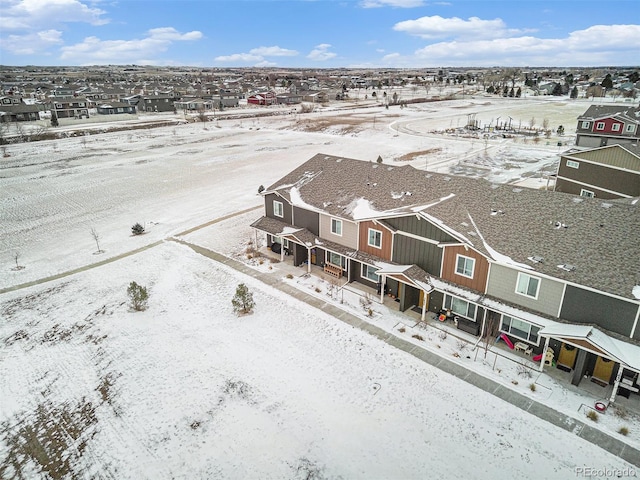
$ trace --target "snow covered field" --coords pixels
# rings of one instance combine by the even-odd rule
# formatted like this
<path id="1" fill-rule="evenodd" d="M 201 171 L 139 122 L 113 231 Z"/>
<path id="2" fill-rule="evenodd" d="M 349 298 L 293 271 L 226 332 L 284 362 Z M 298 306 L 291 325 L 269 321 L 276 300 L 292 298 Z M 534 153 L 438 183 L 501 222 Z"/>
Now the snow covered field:
<path id="1" fill-rule="evenodd" d="M 409 161 L 417 166 L 431 164 L 441 171 L 460 167 L 460 154 L 475 158 L 492 148 L 510 158 L 508 181 L 517 181 L 554 163 L 557 147 L 514 143 L 504 140 L 451 139 L 434 133 L 406 134 L 389 124 L 422 119 L 426 130 L 438 115 L 457 115 L 461 100 L 431 110 L 370 108 L 357 113 L 366 119 L 345 131 L 337 112 L 321 111 L 310 118 L 333 126 L 314 132 L 295 116 L 197 124 L 9 146 L 0 172 L 0 290 L 111 258 L 116 261 L 64 278 L 0 295 L 0 478 L 303 478 L 573 478 L 576 467 L 628 470 L 630 465 L 599 448 L 528 414 L 256 280 L 216 263 L 167 238 L 176 235 L 229 255 L 239 255 L 246 240 L 246 224 L 223 222 L 187 235 L 179 235 L 195 226 L 263 203 L 257 192 L 318 152 L 374 161 L 380 154 L 387 163 L 423 151 Z M 255 294 L 256 313 L 238 319 L 231 310 L 231 297 L 239 282 L 245 282 Z M 126 288 L 131 280 L 150 288 L 150 309 L 134 314 L 127 305 Z M 137 221 L 147 225 L 146 235 L 132 237 L 129 228 Z M 500 163 L 492 160 L 483 171 L 503 176 Z M 157 242 L 152 248 L 124 258 L 115 257 Z M 99 233 L 100 255 L 90 228 Z M 545 103 L 530 101 L 543 111 Z"/>

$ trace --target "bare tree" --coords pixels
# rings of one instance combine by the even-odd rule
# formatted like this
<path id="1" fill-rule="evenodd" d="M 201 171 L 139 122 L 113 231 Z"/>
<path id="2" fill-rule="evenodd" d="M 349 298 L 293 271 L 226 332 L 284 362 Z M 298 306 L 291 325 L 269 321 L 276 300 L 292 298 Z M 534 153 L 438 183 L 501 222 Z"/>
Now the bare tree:
<path id="1" fill-rule="evenodd" d="M 99 241 L 100 237 L 98 233 L 93 226 L 90 231 L 91 235 L 96 243 L 97 249 L 96 254 L 99 254 L 104 252 L 104 251 L 100 249 L 100 246 Z"/>
<path id="2" fill-rule="evenodd" d="M 16 251 L 13 256 L 16 266 L 12 269 L 15 270 L 21 270 L 25 268 L 26 267 L 22 266 L 19 264 L 20 252 Z"/>
<path id="3" fill-rule="evenodd" d="M 497 320 L 495 312 L 490 312 L 486 321 L 485 327 L 482 338 L 484 353 L 484 358 L 486 359 L 489 347 L 493 342 L 494 336 L 496 335 L 497 325 Z"/>

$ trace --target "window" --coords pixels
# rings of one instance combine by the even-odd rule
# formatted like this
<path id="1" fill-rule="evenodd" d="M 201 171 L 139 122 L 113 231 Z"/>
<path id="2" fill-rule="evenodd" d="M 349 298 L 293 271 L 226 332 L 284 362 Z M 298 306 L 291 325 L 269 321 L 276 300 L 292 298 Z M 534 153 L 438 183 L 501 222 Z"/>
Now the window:
<path id="1" fill-rule="evenodd" d="M 595 193 L 592 191 L 587 190 L 585 189 L 581 189 L 580 196 L 584 197 L 591 198 L 595 197 Z"/>
<path id="2" fill-rule="evenodd" d="M 618 123 L 614 123 L 613 125 L 612 123 L 612 131 L 616 132 L 620 131 L 620 126 L 622 125 Z"/>
<path id="3" fill-rule="evenodd" d="M 456 268 L 456 274 L 464 276 L 469 278 L 473 278 L 473 273 L 474 269 L 475 259 L 467 257 L 461 255 L 457 255 Z"/>
<path id="4" fill-rule="evenodd" d="M 582 124 L 582 128 L 584 129 L 588 129 L 590 125 L 590 122 L 588 121 L 583 121 Z"/>
<path id="5" fill-rule="evenodd" d="M 368 231 L 368 245 L 371 246 L 378 248 L 381 248 L 381 244 L 382 232 L 374 229 L 369 228 Z"/>
<path id="6" fill-rule="evenodd" d="M 55 108 L 61 109 L 62 108 L 62 104 L 58 103 L 56 103 L 55 106 Z"/>
<path id="7" fill-rule="evenodd" d="M 626 132 L 634 132 L 635 130 L 635 125 L 631 124 L 630 124 L 626 126 Z"/>
<path id="8" fill-rule="evenodd" d="M 364 264 L 362 266 L 362 277 L 377 283 L 379 280 L 379 276 L 374 272 L 378 269 L 376 267 L 372 267 L 368 265 Z"/>
<path id="9" fill-rule="evenodd" d="M 331 233 L 341 236 L 342 234 L 342 221 L 337 219 L 331 219 Z"/>
<path id="10" fill-rule="evenodd" d="M 597 122 L 596 126 L 596 130 L 604 130 L 605 126 L 605 123 L 603 122 Z"/>
<path id="11" fill-rule="evenodd" d="M 579 167 L 579 162 L 571 160 L 567 160 L 566 162 L 566 166 L 572 168 L 578 169 Z"/>
<path id="12" fill-rule="evenodd" d="M 540 280 L 539 278 L 531 276 L 527 274 L 520 272 L 517 279 L 516 293 L 536 299 L 537 299 L 539 290 Z"/>
<path id="13" fill-rule="evenodd" d="M 273 200 L 273 208 L 274 216 L 280 217 L 284 217 L 283 208 L 283 203 L 278 201 Z"/>
<path id="14" fill-rule="evenodd" d="M 347 268 L 346 267 L 346 258 L 339 254 L 332 252 L 327 251 L 326 260 L 329 263 L 333 265 L 341 267 L 343 269 Z"/>
<path id="15" fill-rule="evenodd" d="M 540 327 L 533 325 L 529 323 L 509 316 L 503 315 L 502 322 L 500 330 L 511 335 L 526 341 L 533 343 L 537 345 L 539 342 L 538 334 Z"/>
<path id="16" fill-rule="evenodd" d="M 445 303 L 444 307 L 451 310 L 454 314 L 460 315 L 475 321 L 476 305 L 460 298 L 446 295 L 445 299 Z"/>
<path id="17" fill-rule="evenodd" d="M 84 107 L 85 105 L 85 103 L 83 102 L 79 102 L 78 105 L 80 107 Z"/>

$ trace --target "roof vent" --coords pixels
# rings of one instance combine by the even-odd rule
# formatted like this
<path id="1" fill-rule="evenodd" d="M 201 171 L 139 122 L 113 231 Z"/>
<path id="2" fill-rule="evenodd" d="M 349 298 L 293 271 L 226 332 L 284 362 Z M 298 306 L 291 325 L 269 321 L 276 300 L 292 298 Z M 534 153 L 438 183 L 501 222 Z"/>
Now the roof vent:
<path id="1" fill-rule="evenodd" d="M 469 230 L 468 235 L 476 237 L 474 236 L 477 236 L 477 233 L 472 231 L 470 231 Z"/>
<path id="2" fill-rule="evenodd" d="M 430 178 L 433 176 L 430 174 L 426 174 L 425 176 L 426 178 Z"/>
<path id="3" fill-rule="evenodd" d="M 569 226 L 559 221 L 555 221 L 557 222 L 554 222 L 554 227 L 557 229 L 565 228 L 565 230 Z"/>
<path id="4" fill-rule="evenodd" d="M 572 199 L 574 203 L 581 203 L 583 200 L 583 198 L 581 197 L 577 197 Z"/>
<path id="5" fill-rule="evenodd" d="M 528 261 L 529 260 L 534 263 L 543 263 L 543 257 L 539 256 L 530 256 L 532 257 L 528 257 Z"/>
<path id="6" fill-rule="evenodd" d="M 342 158 L 337 158 L 336 161 L 336 163 L 340 163 L 342 160 Z"/>
<path id="7" fill-rule="evenodd" d="M 522 188 L 513 188 L 513 190 L 511 190 L 515 193 L 519 193 L 522 192 Z"/>
<path id="8" fill-rule="evenodd" d="M 448 177 L 443 177 L 442 181 L 443 180 L 446 181 L 450 181 L 451 179 L 451 178 L 447 176 Z"/>
<path id="9" fill-rule="evenodd" d="M 613 206 L 613 204 L 609 203 L 603 203 L 600 205 L 604 208 L 608 208 L 607 209 Z"/>
<path id="10" fill-rule="evenodd" d="M 491 209 L 491 215 L 495 216 L 496 215 L 503 215 L 505 212 L 501 210 L 497 209 Z"/>
<path id="11" fill-rule="evenodd" d="M 572 265 L 568 264 L 561 264 L 563 265 L 558 265 L 558 268 L 570 272 L 572 272 L 576 270 L 576 267 Z"/>

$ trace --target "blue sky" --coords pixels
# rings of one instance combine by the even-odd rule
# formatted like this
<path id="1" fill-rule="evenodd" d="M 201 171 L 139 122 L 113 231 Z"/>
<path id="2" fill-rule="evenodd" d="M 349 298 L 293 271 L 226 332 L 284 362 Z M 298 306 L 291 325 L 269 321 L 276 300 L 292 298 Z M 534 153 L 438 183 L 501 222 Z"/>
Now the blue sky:
<path id="1" fill-rule="evenodd" d="M 223 67 L 404 68 L 452 66 L 569 66 L 640 65 L 640 11 L 637 0 L 559 0 L 555 1 L 509 0 L 426 1 L 422 0 L 108 0 L 0 0 L 0 65 L 64 65 L 141 64 L 178 66 Z"/>

